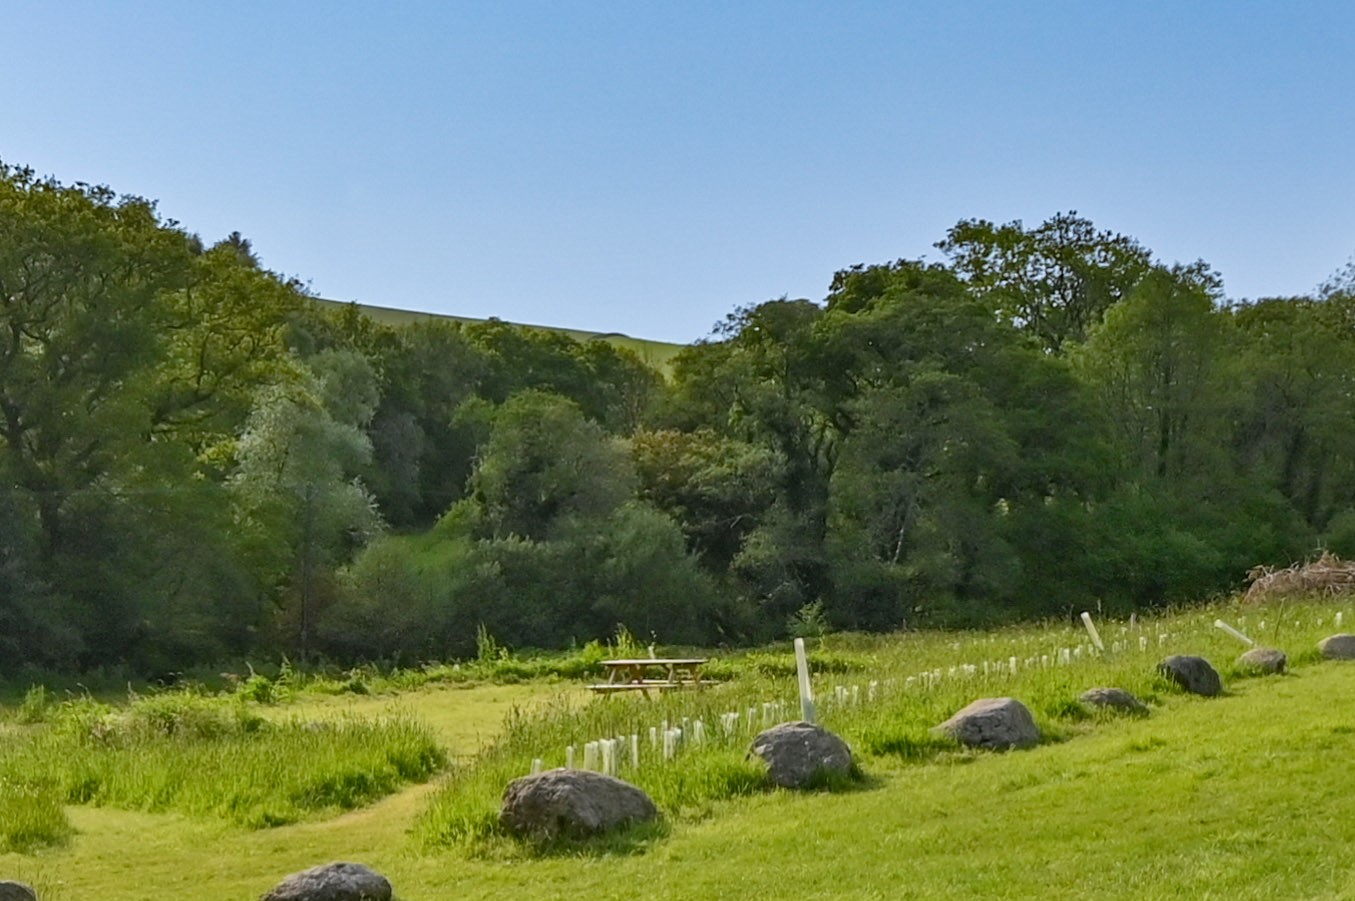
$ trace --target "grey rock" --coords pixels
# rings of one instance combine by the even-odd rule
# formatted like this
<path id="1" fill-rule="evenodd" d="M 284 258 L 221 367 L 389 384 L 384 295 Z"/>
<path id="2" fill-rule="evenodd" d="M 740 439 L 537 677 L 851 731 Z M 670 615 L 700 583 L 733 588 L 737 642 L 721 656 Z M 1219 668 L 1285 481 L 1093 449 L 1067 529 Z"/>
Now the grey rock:
<path id="1" fill-rule="evenodd" d="M 0 880 L 0 901 L 37 901 L 36 892 L 26 884 L 14 881 Z"/>
<path id="2" fill-rule="evenodd" d="M 760 733 L 752 742 L 751 753 L 767 763 L 769 778 L 773 784 L 787 788 L 802 788 L 812 786 L 825 775 L 849 775 L 853 770 L 853 758 L 850 748 L 841 738 L 818 725 L 802 721 L 779 724 Z"/>
<path id="3" fill-rule="evenodd" d="M 1012 698 L 987 698 L 974 701 L 933 730 L 951 737 L 969 747 L 1003 750 L 1033 746 L 1039 742 L 1041 734 L 1028 708 L 1019 701 Z"/>
<path id="4" fill-rule="evenodd" d="M 1287 656 L 1283 651 L 1271 648 L 1255 647 L 1242 654 L 1236 661 L 1237 669 L 1263 674 L 1284 674 L 1287 667 Z"/>
<path id="5" fill-rule="evenodd" d="M 1206 659 L 1197 656 L 1171 655 L 1157 665 L 1157 671 L 1167 679 L 1188 692 L 1204 696 L 1216 696 L 1222 693 L 1222 683 L 1218 673 Z"/>
<path id="6" fill-rule="evenodd" d="M 1124 689 L 1113 687 L 1096 687 L 1083 692 L 1078 699 L 1081 703 L 1093 707 L 1141 714 L 1149 712 L 1147 706 L 1133 694 Z"/>
<path id="7" fill-rule="evenodd" d="M 1324 658 L 1342 660 L 1355 659 L 1355 636 L 1347 633 L 1342 633 L 1324 638 L 1318 643 L 1318 647 Z"/>
<path id="8" fill-rule="evenodd" d="M 392 887 L 387 879 L 364 865 L 350 862 L 334 862 L 289 875 L 270 892 L 261 897 L 260 901 L 391 901 Z"/>
<path id="9" fill-rule="evenodd" d="M 658 817 L 658 809 L 644 791 L 617 778 L 588 770 L 558 768 L 516 779 L 507 786 L 500 814 L 500 822 L 515 834 L 546 838 L 560 836 L 581 837 L 606 831 L 627 823 L 651 821 Z"/>

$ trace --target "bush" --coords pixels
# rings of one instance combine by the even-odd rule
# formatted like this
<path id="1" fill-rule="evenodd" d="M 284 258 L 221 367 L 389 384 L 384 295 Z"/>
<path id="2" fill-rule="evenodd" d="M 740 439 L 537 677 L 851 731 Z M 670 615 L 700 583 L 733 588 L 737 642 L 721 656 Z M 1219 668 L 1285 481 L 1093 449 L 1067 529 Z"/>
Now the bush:
<path id="1" fill-rule="evenodd" d="M 691 645 L 715 638 L 716 587 L 687 553 L 681 532 L 673 521 L 645 504 L 626 504 L 597 519 L 558 522 L 549 538 L 535 540 L 518 536 L 476 537 L 477 521 L 463 505 L 447 515 L 437 530 L 420 537 L 388 537 L 369 546 L 343 575 L 339 600 L 327 613 L 318 630 L 326 651 L 346 661 L 403 658 L 475 657 L 480 664 L 491 663 L 502 647 L 562 648 L 572 643 L 604 639 L 620 624 L 640 636 L 661 632 L 665 641 Z"/>

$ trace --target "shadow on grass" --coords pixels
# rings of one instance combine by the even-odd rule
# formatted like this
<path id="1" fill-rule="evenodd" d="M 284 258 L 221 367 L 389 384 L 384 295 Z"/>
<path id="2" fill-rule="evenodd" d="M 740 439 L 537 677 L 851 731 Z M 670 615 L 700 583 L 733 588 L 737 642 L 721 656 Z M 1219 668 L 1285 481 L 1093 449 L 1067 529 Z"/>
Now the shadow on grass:
<path id="1" fill-rule="evenodd" d="M 782 789 L 788 791 L 840 794 L 856 793 L 877 790 L 885 785 L 884 780 L 863 771 L 857 764 L 853 763 L 851 770 L 845 773 L 820 770 L 808 784 L 799 789 Z"/>
<path id="2" fill-rule="evenodd" d="M 911 730 L 895 732 L 881 732 L 867 736 L 862 740 L 863 749 L 872 755 L 894 757 L 907 762 L 928 762 L 942 757 L 960 754 L 965 750 L 960 743 L 949 737 Z"/>
<path id="3" fill-rule="evenodd" d="M 671 825 L 665 818 L 653 821 L 629 824 L 601 834 L 585 836 L 559 835 L 548 837 L 518 837 L 503 833 L 503 841 L 512 843 L 520 854 L 535 858 L 579 858 L 598 859 L 611 857 L 636 856 L 644 854 L 671 833 Z"/>

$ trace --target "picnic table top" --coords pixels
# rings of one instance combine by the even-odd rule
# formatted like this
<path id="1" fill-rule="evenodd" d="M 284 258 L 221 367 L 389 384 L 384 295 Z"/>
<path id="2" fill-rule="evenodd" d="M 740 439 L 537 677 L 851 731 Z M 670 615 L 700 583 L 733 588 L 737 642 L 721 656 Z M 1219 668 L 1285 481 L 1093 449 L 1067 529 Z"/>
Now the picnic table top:
<path id="1" fill-rule="evenodd" d="M 708 662 L 708 658 L 635 658 L 633 659 L 620 659 L 604 660 L 600 663 L 605 666 L 618 668 L 625 667 L 654 666 L 697 666 Z"/>

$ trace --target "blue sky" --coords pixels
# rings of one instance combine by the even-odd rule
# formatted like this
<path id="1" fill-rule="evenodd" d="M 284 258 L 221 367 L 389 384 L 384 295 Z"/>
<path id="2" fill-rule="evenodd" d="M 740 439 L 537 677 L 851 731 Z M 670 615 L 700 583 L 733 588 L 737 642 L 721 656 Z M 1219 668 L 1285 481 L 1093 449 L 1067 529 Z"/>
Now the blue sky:
<path id="1" fill-rule="evenodd" d="M 691 342 L 737 306 L 785 295 L 821 299 L 834 272 L 851 264 L 940 255 L 931 246 L 960 218 L 1038 223 L 1057 211 L 1076 210 L 1103 227 L 1134 236 L 1166 261 L 1206 259 L 1222 273 L 1230 298 L 1307 293 L 1355 252 L 1355 4 L 1246 2 L 768 3 L 754 2 L 330 3 L 18 2 L 5 3 L 6 52 L 0 55 L 0 159 L 69 181 L 95 182 L 159 200 L 161 212 L 210 242 L 236 229 L 251 239 L 267 267 L 300 277 L 327 298 Z"/>

